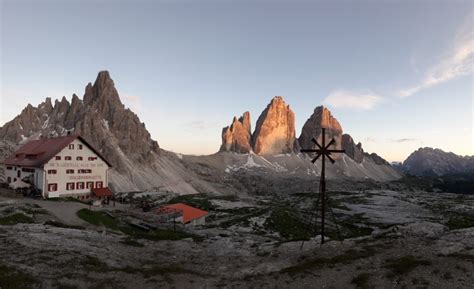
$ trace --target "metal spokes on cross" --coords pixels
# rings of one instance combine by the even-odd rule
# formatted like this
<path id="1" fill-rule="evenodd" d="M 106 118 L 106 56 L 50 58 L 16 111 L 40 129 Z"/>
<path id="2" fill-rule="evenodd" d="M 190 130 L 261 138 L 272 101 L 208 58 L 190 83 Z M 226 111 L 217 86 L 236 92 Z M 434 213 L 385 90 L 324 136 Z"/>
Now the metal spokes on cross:
<path id="1" fill-rule="evenodd" d="M 316 157 L 312 159 L 312 163 L 315 163 L 320 156 L 323 156 L 323 165 L 324 163 L 324 158 L 326 157 L 332 162 L 330 163 L 335 163 L 335 160 L 331 157 L 331 153 L 344 153 L 345 151 L 344 150 L 328 149 L 337 142 L 335 140 L 333 137 L 331 140 L 326 146 L 325 141 L 325 128 L 322 128 L 322 145 L 320 145 L 316 139 L 312 137 L 311 141 L 319 148 L 317 149 L 302 149 L 301 152 L 312 153 L 316 153 Z"/>
<path id="2" fill-rule="evenodd" d="M 320 193 L 317 200 L 316 205 L 315 215 L 317 215 L 318 205 L 321 198 L 321 244 L 323 244 L 324 242 L 325 231 L 324 233 L 325 225 L 325 208 L 327 200 L 326 194 L 325 169 L 325 159 L 328 158 L 331 163 L 335 163 L 335 160 L 331 157 L 332 153 L 344 153 L 344 150 L 330 149 L 332 145 L 337 144 L 333 137 L 327 145 L 325 141 L 326 136 L 325 128 L 322 128 L 322 142 L 321 146 L 315 138 L 311 140 L 317 147 L 317 149 L 302 149 L 301 152 L 308 153 L 316 153 L 316 156 L 312 159 L 312 163 L 315 163 L 322 155 L 322 166 L 320 182 Z M 335 219 L 334 215 L 332 211 L 331 207 L 329 207 L 333 216 L 333 219 Z M 336 229 L 338 233 L 338 228 L 336 223 Z M 313 221 L 311 219 L 310 223 Z"/>

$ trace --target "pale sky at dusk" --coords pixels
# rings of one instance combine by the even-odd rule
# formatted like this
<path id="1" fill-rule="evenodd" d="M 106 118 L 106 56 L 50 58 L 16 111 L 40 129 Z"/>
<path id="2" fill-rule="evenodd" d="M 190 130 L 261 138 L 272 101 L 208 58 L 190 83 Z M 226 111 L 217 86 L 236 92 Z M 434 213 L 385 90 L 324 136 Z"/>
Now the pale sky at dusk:
<path id="1" fill-rule="evenodd" d="M 390 161 L 403 161 L 412 151 L 425 146 L 436 147 L 462 155 L 474 155 L 473 115 L 474 107 L 474 1 L 309 1 L 58 1 L 1 1 L 0 125 L 14 118 L 29 103 L 36 106 L 47 97 L 58 98 L 75 93 L 82 97 L 85 85 L 94 81 L 99 70 L 109 71 L 125 104 L 135 111 L 162 148 L 182 153 L 207 154 L 216 152 L 220 147 L 222 127 L 229 125 L 234 115 L 239 116 L 245 111 L 250 111 L 253 124 L 274 95 L 282 95 L 296 114 L 297 137 L 315 107 L 322 104 L 327 105 L 345 130 L 369 152 L 375 152 Z"/>

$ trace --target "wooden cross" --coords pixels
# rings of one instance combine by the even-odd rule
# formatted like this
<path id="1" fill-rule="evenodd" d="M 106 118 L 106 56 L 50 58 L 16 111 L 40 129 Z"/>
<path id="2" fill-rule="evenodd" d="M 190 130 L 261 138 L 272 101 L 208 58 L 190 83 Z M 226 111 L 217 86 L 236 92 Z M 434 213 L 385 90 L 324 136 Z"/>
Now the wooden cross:
<path id="1" fill-rule="evenodd" d="M 306 153 L 316 153 L 316 156 L 312 159 L 312 163 L 316 162 L 318 158 L 322 156 L 322 165 L 320 181 L 320 198 L 322 199 L 321 206 L 321 244 L 324 244 L 324 240 L 325 216 L 325 208 L 326 198 L 325 194 L 326 192 L 325 169 L 325 162 L 326 156 L 332 164 L 336 162 L 331 156 L 332 153 L 343 153 L 346 151 L 342 150 L 330 149 L 328 148 L 337 142 L 333 138 L 326 146 L 325 139 L 326 135 L 325 134 L 325 128 L 322 128 L 322 145 L 320 145 L 314 137 L 311 141 L 319 148 L 315 149 L 302 149 L 301 152 Z"/>

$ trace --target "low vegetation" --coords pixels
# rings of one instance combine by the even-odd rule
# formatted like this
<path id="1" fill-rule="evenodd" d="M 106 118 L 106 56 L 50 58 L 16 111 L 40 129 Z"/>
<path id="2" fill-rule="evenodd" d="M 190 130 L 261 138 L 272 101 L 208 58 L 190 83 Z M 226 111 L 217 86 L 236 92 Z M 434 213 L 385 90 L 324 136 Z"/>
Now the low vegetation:
<path id="1" fill-rule="evenodd" d="M 450 230 L 467 228 L 474 227 L 474 216 L 462 215 L 457 215 L 459 216 L 454 216 L 450 217 L 447 223 L 447 225 Z"/>
<path id="2" fill-rule="evenodd" d="M 45 224 L 46 225 L 57 227 L 61 228 L 72 229 L 84 230 L 85 228 L 81 226 L 74 225 L 70 225 L 66 224 L 56 221 L 49 220 L 51 221 L 46 221 Z"/>
<path id="3" fill-rule="evenodd" d="M 309 225 L 303 222 L 295 215 L 291 214 L 289 210 L 282 208 L 276 208 L 272 210 L 270 215 L 265 222 L 265 226 L 272 231 L 277 232 L 284 238 L 288 240 L 309 240 L 310 230 Z"/>
<path id="4" fill-rule="evenodd" d="M 34 223 L 34 221 L 32 218 L 21 213 L 16 213 L 8 216 L 0 217 L 0 225 L 14 225 L 20 223 Z"/>
<path id="5" fill-rule="evenodd" d="M 432 264 L 432 261 L 426 260 L 409 255 L 408 256 L 404 256 L 400 258 L 386 260 L 384 267 L 391 271 L 386 275 L 389 277 L 393 277 L 399 275 L 404 275 L 410 272 L 419 266 L 428 266 Z"/>
<path id="6" fill-rule="evenodd" d="M 28 288 L 35 288 L 35 285 L 38 283 L 36 278 L 24 272 L 19 271 L 12 267 L 6 265 L 0 264 L 0 288 L 5 289 Z"/>
<path id="7" fill-rule="evenodd" d="M 370 275 L 371 274 L 363 272 L 365 273 L 361 273 L 352 279 L 351 283 L 355 285 L 357 287 L 355 288 L 364 289 L 368 289 L 369 287 L 369 283 Z"/>
<path id="8" fill-rule="evenodd" d="M 287 273 L 291 275 L 300 273 L 309 272 L 313 270 L 319 269 L 325 266 L 332 268 L 340 264 L 350 264 L 357 260 L 373 256 L 378 253 L 378 246 L 376 245 L 366 246 L 359 250 L 355 250 L 351 249 L 340 255 L 332 257 L 321 257 L 307 260 L 299 264 L 282 269 L 280 273 Z"/>
<path id="9" fill-rule="evenodd" d="M 184 232 L 177 231 L 156 229 L 147 231 L 137 228 L 119 220 L 108 215 L 104 212 L 100 211 L 92 211 L 88 209 L 82 209 L 77 212 L 78 217 L 86 221 L 87 222 L 97 226 L 103 226 L 111 230 L 125 234 L 132 238 L 139 239 L 145 239 L 154 241 L 165 240 L 178 240 L 182 239 L 191 238 L 195 241 L 203 241 L 202 237 Z"/>

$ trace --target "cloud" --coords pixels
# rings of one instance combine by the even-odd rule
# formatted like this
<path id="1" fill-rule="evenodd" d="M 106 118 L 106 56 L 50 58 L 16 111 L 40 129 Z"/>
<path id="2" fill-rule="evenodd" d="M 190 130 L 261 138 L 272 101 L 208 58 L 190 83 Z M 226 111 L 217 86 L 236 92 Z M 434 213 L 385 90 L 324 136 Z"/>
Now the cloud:
<path id="1" fill-rule="evenodd" d="M 140 97 L 133 95 L 125 94 L 120 95 L 121 99 L 127 107 L 128 107 L 133 111 L 136 113 L 142 111 L 142 105 Z"/>
<path id="2" fill-rule="evenodd" d="M 413 86 L 399 91 L 398 95 L 401 97 L 407 97 L 413 95 L 421 90 L 426 89 L 441 83 L 463 76 L 471 74 L 474 70 L 474 31 L 472 28 L 472 18 L 468 18 L 471 19 L 464 24 L 458 32 L 450 49 L 441 59 L 438 63 L 430 67 L 425 73 L 425 75 L 421 82 Z"/>
<path id="3" fill-rule="evenodd" d="M 414 138 L 402 138 L 400 139 L 391 139 L 392 142 L 400 143 L 409 142 L 413 142 L 418 140 Z"/>
<path id="4" fill-rule="evenodd" d="M 199 120 L 194 120 L 196 121 L 192 121 L 185 123 L 183 123 L 183 125 L 187 131 L 205 130 L 210 128 L 214 128 L 215 124 L 214 122 L 211 122 Z"/>
<path id="5" fill-rule="evenodd" d="M 364 142 L 371 142 L 376 143 L 377 142 L 375 138 L 368 137 L 364 139 Z"/>
<path id="6" fill-rule="evenodd" d="M 334 90 L 329 94 L 323 102 L 323 104 L 337 108 L 343 108 L 359 110 L 369 110 L 374 108 L 382 99 L 382 97 L 369 91 L 363 92 L 352 91 L 344 90 Z"/>

